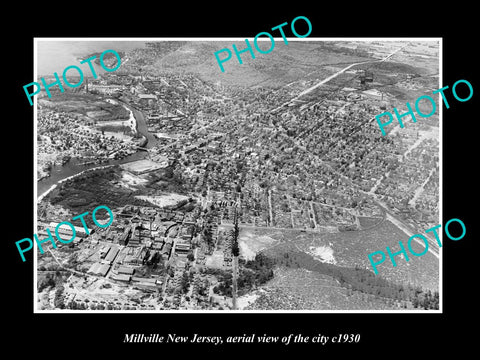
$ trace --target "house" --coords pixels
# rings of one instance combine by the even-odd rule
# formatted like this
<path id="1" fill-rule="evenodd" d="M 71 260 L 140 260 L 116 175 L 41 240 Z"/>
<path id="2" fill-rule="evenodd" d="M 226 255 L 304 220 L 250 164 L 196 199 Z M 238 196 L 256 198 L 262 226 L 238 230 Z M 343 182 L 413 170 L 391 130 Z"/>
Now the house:
<path id="1" fill-rule="evenodd" d="M 133 275 L 135 271 L 136 270 L 128 266 L 122 266 L 124 265 L 120 266 L 119 267 L 117 270 L 118 274 L 120 274 Z"/>

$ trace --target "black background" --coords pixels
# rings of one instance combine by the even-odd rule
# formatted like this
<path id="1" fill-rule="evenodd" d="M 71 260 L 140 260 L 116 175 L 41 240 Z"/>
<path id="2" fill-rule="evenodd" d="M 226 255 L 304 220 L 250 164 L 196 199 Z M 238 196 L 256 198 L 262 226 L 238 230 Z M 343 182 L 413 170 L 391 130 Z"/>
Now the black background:
<path id="1" fill-rule="evenodd" d="M 3 306 L 2 327 L 7 330 L 7 346 L 20 350 L 31 348 L 37 353 L 55 352 L 55 356 L 81 354 L 96 358 L 106 355 L 161 355 L 174 350 L 173 356 L 182 356 L 189 351 L 203 359 L 207 352 L 219 351 L 228 354 L 255 354 L 259 350 L 289 352 L 313 351 L 314 356 L 347 352 L 375 356 L 390 355 L 440 354 L 445 348 L 468 349 L 474 345 L 477 280 L 473 268 L 477 256 L 475 215 L 477 215 L 478 194 L 475 182 L 478 164 L 476 111 L 478 104 L 477 57 L 476 20 L 472 17 L 475 10 L 466 8 L 421 7 L 403 2 L 390 7 L 390 3 L 378 8 L 363 3 L 352 7 L 345 3 L 326 7 L 322 4 L 298 6 L 294 9 L 291 4 L 261 11 L 244 3 L 198 4 L 196 9 L 184 2 L 178 10 L 160 3 L 146 4 L 85 4 L 71 9 L 51 6 L 24 11 L 16 24 L 2 23 L 5 47 L 2 59 L 5 82 L 3 89 L 3 177 L 3 257 L 4 261 L 2 294 Z M 448 89 L 446 93 L 451 107 L 443 110 L 443 223 L 452 218 L 459 218 L 466 224 L 467 234 L 462 240 L 454 242 L 444 237 L 443 268 L 443 314 L 163 314 L 33 314 L 33 259 L 30 251 L 24 264 L 19 256 L 14 242 L 34 234 L 33 223 L 33 110 L 26 98 L 22 86 L 33 81 L 33 37 L 250 37 L 301 15 L 309 17 L 313 30 L 309 37 L 443 37 L 443 87 L 464 78 L 472 84 L 474 91 L 472 99 L 465 103 L 456 102 Z M 158 333 L 165 336 L 169 333 L 185 336 L 194 334 L 232 336 L 254 333 L 258 335 L 283 336 L 300 333 L 309 336 L 320 334 L 330 336 L 347 333 L 362 334 L 359 344 L 256 344 L 224 345 L 144 344 L 123 344 L 124 333 Z"/>

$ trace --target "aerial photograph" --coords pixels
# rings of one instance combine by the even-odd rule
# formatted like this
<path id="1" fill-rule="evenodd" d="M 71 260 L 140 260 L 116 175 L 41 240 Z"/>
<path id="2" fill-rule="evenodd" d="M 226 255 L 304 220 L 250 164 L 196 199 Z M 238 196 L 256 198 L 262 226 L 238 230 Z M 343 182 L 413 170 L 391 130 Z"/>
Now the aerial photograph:
<path id="1" fill-rule="evenodd" d="M 441 301 L 441 251 L 433 233 L 424 232 L 440 223 L 440 95 L 431 93 L 441 87 L 441 38 L 296 39 L 276 39 L 273 52 L 242 52 L 240 64 L 231 45 L 244 50 L 246 40 L 133 38 L 91 39 L 36 39 L 36 80 L 39 84 L 53 84 L 69 65 L 68 82 L 77 86 L 53 85 L 35 97 L 36 233 L 41 240 L 56 234 L 71 242 L 42 243 L 43 254 L 35 248 L 35 312 L 342 312 L 396 312 L 439 311 Z M 402 117 L 404 128 L 395 120 L 381 131 L 375 116 L 387 112 L 407 113 L 406 105 L 427 94 L 436 100 L 437 110 L 431 117 Z M 415 234 L 423 234 L 430 244 L 424 255 L 406 259 L 399 246 Z M 388 248 L 395 253 L 395 267 L 389 256 L 374 269 L 368 255 Z M 234 55 L 220 67 L 214 53 L 228 47 Z M 98 226 L 109 220 L 104 209 L 91 216 L 97 207 L 108 207 L 114 216 L 109 226 Z M 429 114 L 432 106 L 427 101 L 418 103 L 422 113 Z M 416 241 L 411 247 L 419 254 L 426 246 Z M 68 227 L 55 228 L 64 221 L 75 225 L 75 233 Z M 270 47 L 269 39 L 257 43 L 266 50 Z"/>

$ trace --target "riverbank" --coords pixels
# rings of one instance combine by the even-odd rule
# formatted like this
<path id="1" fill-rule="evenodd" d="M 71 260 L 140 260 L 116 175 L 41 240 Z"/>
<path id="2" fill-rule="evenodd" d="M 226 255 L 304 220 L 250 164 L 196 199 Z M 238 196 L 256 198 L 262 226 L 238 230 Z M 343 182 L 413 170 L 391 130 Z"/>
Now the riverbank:
<path id="1" fill-rule="evenodd" d="M 40 203 L 43 199 L 46 196 L 60 184 L 64 182 L 82 175 L 90 171 L 96 171 L 94 170 L 104 169 L 115 166 L 116 165 L 108 165 L 104 166 L 100 166 L 84 170 L 79 173 L 70 176 L 60 180 L 49 188 L 39 196 L 37 192 L 37 203 Z"/>
<path id="2" fill-rule="evenodd" d="M 53 163 L 48 174 L 46 173 L 37 174 L 37 193 L 41 195 L 48 191 L 60 181 L 88 170 L 93 169 L 100 168 L 104 166 L 110 166 L 122 164 L 143 159 L 149 154 L 144 151 L 139 150 L 119 159 L 105 159 L 101 165 L 96 160 L 88 161 L 84 161 L 73 158 L 64 165 L 57 163 Z M 115 102 L 122 105 L 129 110 L 130 116 L 130 120 L 135 128 L 135 132 L 143 136 L 143 138 L 136 142 L 137 146 L 150 148 L 155 146 L 157 140 L 149 133 L 142 113 L 121 100 L 107 99 L 110 103 Z"/>
<path id="3" fill-rule="evenodd" d="M 133 111 L 122 102 L 110 98 L 105 100 L 105 101 L 114 105 L 120 105 L 129 112 L 129 118 L 126 120 L 116 120 L 108 122 L 102 122 L 102 124 L 112 125 L 115 124 L 124 125 L 128 126 L 133 134 L 137 134 L 138 125 L 137 120 L 134 115 Z"/>
<path id="4" fill-rule="evenodd" d="M 123 107 L 128 111 L 129 111 L 130 116 L 129 117 L 129 122 L 132 133 L 136 134 L 138 133 L 137 128 L 138 130 L 138 126 L 137 121 L 133 113 L 133 111 L 124 105 L 122 104 Z"/>

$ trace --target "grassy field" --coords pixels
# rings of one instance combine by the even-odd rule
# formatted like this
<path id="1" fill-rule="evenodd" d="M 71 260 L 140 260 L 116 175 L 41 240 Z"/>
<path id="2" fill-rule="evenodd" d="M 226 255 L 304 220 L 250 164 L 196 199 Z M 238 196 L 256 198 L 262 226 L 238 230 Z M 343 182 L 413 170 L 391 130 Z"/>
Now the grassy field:
<path id="1" fill-rule="evenodd" d="M 382 221 L 382 219 L 377 217 L 378 218 L 372 217 L 359 217 L 359 222 L 362 230 L 363 229 L 367 229 L 378 224 Z"/>
<path id="2" fill-rule="evenodd" d="M 197 74 L 205 80 L 224 85 L 230 85 L 250 87 L 256 85 L 260 85 L 274 88 L 283 86 L 290 82 L 310 78 L 312 73 L 321 78 L 329 75 L 331 71 L 323 69 L 324 66 L 335 64 L 346 64 L 368 60 L 370 58 L 339 52 L 335 52 L 321 46 L 319 42 L 308 42 L 290 41 L 288 46 L 282 41 L 276 40 L 274 49 L 268 54 L 261 54 L 256 51 L 254 60 L 248 52 L 242 54 L 243 65 L 239 63 L 233 51 L 232 43 L 240 50 L 246 47 L 245 41 L 188 42 L 179 48 L 175 49 L 148 66 L 148 71 L 161 73 L 165 71 L 182 73 L 189 72 Z M 226 72 L 221 71 L 213 53 L 224 48 L 229 48 L 232 52 L 232 58 L 228 61 L 223 63 Z M 258 42 L 261 48 L 265 48 L 269 43 Z M 221 53 L 219 58 L 223 59 L 228 53 Z"/>
<path id="3" fill-rule="evenodd" d="M 255 302 L 245 308 L 248 309 L 271 310 L 275 309 L 290 310 L 391 310 L 397 310 L 401 308 L 401 303 L 391 300 L 386 300 L 379 297 L 348 289 L 341 287 L 335 279 L 329 276 L 299 268 L 293 269 L 280 268 L 275 271 L 275 276 L 273 280 L 269 281 L 267 285 L 262 287 L 258 297 Z"/>
<path id="4" fill-rule="evenodd" d="M 336 265 L 343 267 L 353 268 L 357 267 L 373 271 L 367 255 L 376 251 L 383 251 L 386 255 L 386 260 L 377 267 L 380 276 L 390 281 L 401 284 L 408 284 L 421 287 L 425 289 L 438 290 L 439 280 L 439 260 L 430 253 L 417 257 L 410 254 L 408 263 L 401 256 L 396 256 L 397 267 L 393 267 L 386 250 L 388 245 L 393 253 L 401 250 L 397 242 L 402 241 L 406 249 L 408 236 L 388 220 L 379 225 L 372 228 L 360 231 L 351 231 L 336 233 L 306 233 L 298 231 L 286 231 L 262 229 L 245 229 L 240 232 L 240 241 L 244 236 L 247 246 L 251 249 L 270 252 L 285 245 L 291 245 L 294 250 L 309 253 L 311 248 L 326 247 L 331 248 Z M 263 238 L 269 238 L 273 240 L 266 244 Z M 421 252 L 422 249 L 414 247 L 415 252 Z M 255 238 L 260 240 L 256 247 Z"/>
<path id="5" fill-rule="evenodd" d="M 125 120 L 129 119 L 129 112 L 122 106 L 109 103 L 103 100 L 103 97 L 91 94 L 81 93 L 65 92 L 63 93 L 56 94 L 50 98 L 43 97 L 40 101 L 43 106 L 54 109 L 58 112 L 65 112 L 86 115 L 98 121 L 119 120 Z"/>
<path id="6" fill-rule="evenodd" d="M 402 241 L 405 247 L 409 237 L 389 221 L 385 221 L 380 225 L 368 230 L 327 234 L 322 234 L 320 238 L 316 240 L 298 239 L 293 240 L 299 248 L 305 249 L 309 246 L 318 246 L 328 244 L 334 251 L 334 256 L 338 265 L 343 266 L 353 267 L 357 266 L 373 270 L 368 259 L 368 254 L 377 251 L 382 251 L 386 254 L 386 258 L 385 262 L 377 267 L 380 275 L 389 280 L 399 283 L 408 283 L 432 290 L 438 289 L 439 279 L 439 264 L 438 259 L 429 253 L 419 257 L 409 256 L 410 260 L 407 262 L 399 256 L 395 257 L 398 266 L 394 268 L 386 253 L 386 246 L 389 246 L 392 252 L 400 251 L 398 242 Z"/>
<path id="7" fill-rule="evenodd" d="M 138 193 L 125 188 L 112 186 L 113 182 L 121 180 L 121 170 L 118 168 L 108 168 L 110 169 L 98 170 L 89 172 L 83 175 L 67 181 L 57 188 L 52 191 L 47 197 L 50 202 L 55 205 L 60 205 L 69 210 L 74 214 L 80 214 L 86 211 L 91 212 L 96 206 L 105 205 L 113 210 L 118 207 L 126 205 L 153 206 L 149 203 L 135 197 Z M 84 218 L 90 226 L 94 225 L 89 216 Z"/>
<path id="8" fill-rule="evenodd" d="M 183 190 L 182 182 L 173 173 L 170 168 L 160 169 L 151 172 L 146 175 L 145 184 L 140 183 L 134 186 L 128 187 L 122 186 L 124 179 L 123 174 L 126 172 L 117 166 L 106 169 L 99 169 L 87 172 L 82 175 L 69 180 L 63 183 L 58 187 L 50 192 L 45 199 L 55 205 L 59 205 L 71 212 L 74 216 L 86 211 L 91 212 L 97 206 L 104 205 L 113 210 L 126 205 L 153 207 L 158 206 L 153 203 L 139 198 L 140 195 L 160 194 L 164 192 L 169 193 L 173 192 L 182 194 Z M 85 217 L 87 224 L 91 226 L 94 225 L 90 217 Z M 100 214 L 99 219 L 103 219 Z"/>
<path id="9" fill-rule="evenodd" d="M 368 253 L 381 250 L 387 253 L 386 246 L 390 246 L 392 253 L 400 250 L 398 242 L 402 241 L 405 247 L 409 237 L 388 220 L 375 226 L 379 219 L 362 218 L 361 224 L 370 227 L 364 230 L 338 233 L 307 233 L 299 231 L 287 231 L 245 228 L 240 231 L 240 243 L 246 246 L 250 252 L 258 252 L 274 260 L 277 267 L 274 279 L 261 288 L 265 290 L 250 308 L 290 309 L 411 309 L 417 289 L 420 290 L 418 299 L 422 299 L 428 291 L 438 291 L 439 281 L 439 266 L 438 259 L 429 253 L 420 257 L 410 256 L 409 263 L 399 256 L 395 257 L 398 266 L 394 268 L 387 255 L 384 263 L 378 266 L 379 275 L 375 275 L 368 259 Z M 316 249 L 324 249 L 333 250 L 327 264 L 311 252 Z M 414 246 L 414 250 L 420 254 L 422 248 Z M 308 283 L 310 287 L 301 285 Z M 322 285 L 320 278 L 325 280 Z"/>
<path id="10" fill-rule="evenodd" d="M 219 84 L 246 87 L 261 86 L 277 88 L 296 81 L 322 79 L 350 64 L 372 60 L 372 54 L 360 49 L 353 49 L 342 47 L 342 42 L 306 41 L 289 41 L 288 45 L 281 40 L 276 40 L 273 50 L 267 54 L 262 54 L 255 50 L 255 59 L 247 52 L 241 54 L 242 64 L 238 63 L 232 44 L 235 44 L 240 51 L 246 48 L 246 43 L 242 41 L 209 41 L 176 43 L 172 46 L 166 46 L 162 54 L 153 60 L 149 60 L 144 64 L 146 69 L 153 74 L 167 71 L 175 73 L 193 73 L 208 81 Z M 438 66 L 433 59 L 427 63 L 417 63 L 410 61 L 409 65 L 401 61 L 393 61 L 373 63 L 358 65 L 356 69 L 368 68 L 373 71 L 376 78 L 380 79 L 387 74 L 415 74 L 424 75 L 438 72 Z M 232 55 L 230 59 L 222 63 L 225 71 L 221 71 L 214 53 L 223 49 L 229 49 Z M 270 46 L 270 41 L 258 41 L 259 47 L 266 51 Z M 374 58 L 379 59 L 396 49 L 396 45 L 390 49 L 385 49 L 385 54 Z M 223 59 L 228 56 L 228 52 L 220 52 L 218 58 Z M 403 53 L 401 58 L 411 59 Z M 398 47 L 404 44 L 399 42 Z"/>
<path id="11" fill-rule="evenodd" d="M 382 302 L 383 306 L 391 306 L 405 308 L 415 307 L 419 304 L 426 309 L 438 309 L 438 305 L 430 296 L 436 291 L 403 281 L 398 282 L 387 279 L 383 274 L 375 275 L 372 270 L 363 268 L 359 266 L 351 267 L 321 261 L 307 252 L 301 251 L 297 244 L 285 242 L 263 251 L 260 256 L 265 258 L 279 269 L 293 270 L 297 269 L 307 271 L 300 274 L 298 280 L 289 272 L 290 281 L 284 283 L 283 287 L 294 288 L 305 279 L 314 284 L 319 275 L 323 278 L 332 280 L 323 287 L 340 287 L 344 289 L 343 295 L 362 295 L 363 300 L 369 301 L 373 298 Z M 302 294 L 302 299 L 308 302 L 316 301 L 315 292 L 298 290 L 294 293 Z M 377 305 L 369 304 L 371 309 L 382 309 Z M 276 274 L 273 283 L 279 279 Z M 360 300 L 357 296 L 352 299 Z M 352 308 L 357 308 L 351 303 Z"/>

